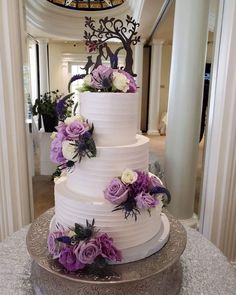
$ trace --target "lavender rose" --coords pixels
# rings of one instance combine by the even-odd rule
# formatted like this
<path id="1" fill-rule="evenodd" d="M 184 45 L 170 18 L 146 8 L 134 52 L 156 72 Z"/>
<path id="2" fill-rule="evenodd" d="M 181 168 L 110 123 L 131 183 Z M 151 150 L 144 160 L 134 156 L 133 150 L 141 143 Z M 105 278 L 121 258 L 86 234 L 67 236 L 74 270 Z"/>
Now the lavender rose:
<path id="1" fill-rule="evenodd" d="M 77 260 L 76 256 L 74 252 L 74 248 L 73 247 L 69 247 L 67 246 L 62 250 L 60 254 L 59 261 L 68 271 L 76 271 L 85 267 L 85 265 L 78 260 Z"/>
<path id="2" fill-rule="evenodd" d="M 94 69 L 91 75 L 91 87 L 100 90 L 107 89 L 111 88 L 112 84 L 112 76 L 113 70 L 109 67 L 103 65 L 99 65 L 95 70 Z"/>
<path id="3" fill-rule="evenodd" d="M 63 155 L 62 150 L 62 141 L 58 136 L 51 142 L 50 157 L 51 161 L 55 163 L 60 164 L 60 165 L 66 162 L 66 160 Z"/>
<path id="4" fill-rule="evenodd" d="M 122 256 L 120 251 L 113 245 L 113 239 L 106 234 L 107 233 L 102 233 L 96 237 L 96 241 L 101 251 L 101 256 L 111 261 L 120 261 L 122 260 Z"/>
<path id="5" fill-rule="evenodd" d="M 58 258 L 60 255 L 61 250 L 64 248 L 64 244 L 61 243 L 55 240 L 58 238 L 64 236 L 64 232 L 60 231 L 55 231 L 57 232 L 53 232 L 49 233 L 47 241 L 48 248 L 49 252 L 53 255 L 53 258 Z"/>
<path id="6" fill-rule="evenodd" d="M 161 182 L 157 177 L 153 176 L 152 175 L 149 179 L 149 188 L 150 190 L 154 188 L 155 187 L 163 187 L 162 183 Z"/>
<path id="7" fill-rule="evenodd" d="M 101 254 L 101 251 L 98 246 L 95 239 L 92 239 L 87 242 L 83 241 L 82 241 L 76 246 L 74 252 L 78 261 L 83 264 L 92 264 L 97 256 Z"/>
<path id="8" fill-rule="evenodd" d="M 80 135 L 84 134 L 85 132 L 89 130 L 89 125 L 86 123 L 81 123 L 81 122 L 77 120 L 75 121 L 74 121 L 66 127 L 66 131 L 69 139 L 78 139 Z"/>
<path id="9" fill-rule="evenodd" d="M 104 195 L 105 199 L 106 199 L 112 203 L 112 204 L 119 205 L 127 200 L 128 196 L 128 188 L 122 183 L 120 179 L 116 178 L 114 178 L 110 183 L 106 189 L 105 188 Z"/>
<path id="10" fill-rule="evenodd" d="M 148 209 L 156 207 L 157 203 L 158 205 L 158 200 L 157 200 L 150 195 L 149 193 L 141 192 L 135 198 L 137 207 L 140 209 Z"/>
<path id="11" fill-rule="evenodd" d="M 138 175 L 137 180 L 133 183 L 131 185 L 131 189 L 132 193 L 136 196 L 138 194 L 142 192 L 147 192 L 148 190 L 149 181 L 149 177 L 148 173 L 141 171 L 136 171 Z"/>
<path id="12" fill-rule="evenodd" d="M 66 124 L 63 122 L 59 122 L 59 124 L 56 128 L 57 132 L 58 130 L 57 137 L 60 138 L 62 140 L 67 136 L 66 129 Z"/>

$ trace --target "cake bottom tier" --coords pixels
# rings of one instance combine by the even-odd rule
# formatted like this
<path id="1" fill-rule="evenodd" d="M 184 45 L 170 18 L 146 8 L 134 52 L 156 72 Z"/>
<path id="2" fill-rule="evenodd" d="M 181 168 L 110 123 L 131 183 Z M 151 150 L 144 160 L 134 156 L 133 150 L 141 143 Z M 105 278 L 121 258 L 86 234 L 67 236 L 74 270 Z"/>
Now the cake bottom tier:
<path id="1" fill-rule="evenodd" d="M 66 227 L 73 227 L 75 223 L 77 223 L 85 225 L 87 219 L 90 223 L 95 218 L 95 226 L 102 232 L 106 233 L 113 238 L 114 244 L 120 251 L 127 249 L 143 244 L 150 240 L 158 234 L 161 228 L 162 221 L 161 218 L 161 207 L 159 206 L 150 210 L 150 215 L 146 210 L 141 212 L 137 217 L 135 222 L 135 218 L 130 216 L 126 220 L 124 217 L 124 212 L 120 211 L 111 212 L 114 208 L 114 206 L 104 199 L 88 199 L 88 197 L 76 194 L 70 190 L 66 185 L 65 179 L 60 179 L 55 185 L 55 222 Z"/>

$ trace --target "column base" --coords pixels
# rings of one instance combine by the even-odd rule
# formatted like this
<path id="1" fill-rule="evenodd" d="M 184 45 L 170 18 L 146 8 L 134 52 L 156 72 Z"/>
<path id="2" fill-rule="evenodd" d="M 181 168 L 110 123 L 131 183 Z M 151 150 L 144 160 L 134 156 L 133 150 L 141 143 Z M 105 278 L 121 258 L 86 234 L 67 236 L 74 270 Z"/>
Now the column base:
<path id="1" fill-rule="evenodd" d="M 194 212 L 193 215 L 191 218 L 187 219 L 179 219 L 179 220 L 183 225 L 188 226 L 195 229 L 198 229 L 199 223 L 198 217 Z"/>
<path id="2" fill-rule="evenodd" d="M 147 133 L 149 135 L 160 135 L 159 131 L 157 130 L 148 130 Z"/>
<path id="3" fill-rule="evenodd" d="M 137 130 L 137 134 L 142 135 L 144 133 L 140 130 L 141 129 Z"/>

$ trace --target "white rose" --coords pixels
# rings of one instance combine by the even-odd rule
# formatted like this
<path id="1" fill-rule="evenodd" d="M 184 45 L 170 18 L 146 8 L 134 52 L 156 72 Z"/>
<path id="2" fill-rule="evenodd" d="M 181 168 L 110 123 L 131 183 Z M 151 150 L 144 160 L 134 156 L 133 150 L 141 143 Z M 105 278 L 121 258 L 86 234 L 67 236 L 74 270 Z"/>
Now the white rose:
<path id="1" fill-rule="evenodd" d="M 92 84 L 92 77 L 89 73 L 88 75 L 86 75 L 83 79 L 85 85 L 87 86 L 91 86 Z"/>
<path id="2" fill-rule="evenodd" d="M 129 89 L 129 80 L 124 74 L 117 72 L 113 72 L 113 78 L 112 76 L 113 82 L 113 86 L 118 90 L 119 90 L 123 92 L 127 92 Z"/>
<path id="3" fill-rule="evenodd" d="M 81 122 L 85 122 L 85 120 L 83 116 L 77 115 L 75 116 L 67 117 L 64 122 L 67 126 L 68 125 L 77 120 Z"/>
<path id="4" fill-rule="evenodd" d="M 55 138 L 57 134 L 57 132 L 52 132 L 52 135 L 51 133 L 50 137 L 52 140 L 55 139 Z"/>
<path id="5" fill-rule="evenodd" d="M 138 174 L 136 172 L 129 169 L 125 169 L 122 174 L 121 179 L 121 181 L 125 184 L 130 184 L 134 183 L 137 179 L 138 178 Z"/>
<path id="6" fill-rule="evenodd" d="M 75 158 L 74 155 L 75 157 L 75 146 L 72 144 L 76 143 L 73 141 L 69 141 L 65 140 L 62 144 L 62 153 L 65 159 L 69 160 L 70 161 L 77 161 L 78 157 Z"/>

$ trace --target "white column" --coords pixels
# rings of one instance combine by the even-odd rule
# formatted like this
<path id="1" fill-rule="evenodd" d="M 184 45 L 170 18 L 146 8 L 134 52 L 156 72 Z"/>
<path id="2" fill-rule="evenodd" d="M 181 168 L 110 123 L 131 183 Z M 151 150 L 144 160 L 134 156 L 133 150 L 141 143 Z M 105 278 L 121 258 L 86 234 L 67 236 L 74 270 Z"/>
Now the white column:
<path id="1" fill-rule="evenodd" d="M 1 37 L 0 48 L 0 138 L 0 210 L 0 240 L 1 240 L 31 221 L 30 206 L 30 188 L 28 175 L 27 154 L 27 149 L 25 115 L 25 104 L 23 86 L 22 36 L 23 9 L 21 0 L 10 0 L 8 1 L 0 1 L 0 33 Z"/>
<path id="2" fill-rule="evenodd" d="M 48 66 L 48 53 L 47 48 L 48 40 L 46 39 L 38 39 L 39 51 L 39 68 L 40 86 L 40 94 L 44 94 L 44 93 L 49 91 L 49 85 Z"/>
<path id="3" fill-rule="evenodd" d="M 207 42 L 209 0 L 176 0 L 175 9 L 172 57 L 171 66 L 169 95 L 168 112 L 168 120 L 166 144 L 165 169 L 165 173 L 167 185 L 172 195 L 172 200 L 169 208 L 172 214 L 181 219 L 188 219 L 192 218 L 193 212 L 195 193 L 196 171 L 200 125 L 204 71 Z"/>
<path id="4" fill-rule="evenodd" d="M 151 61 L 150 82 L 149 104 L 148 121 L 148 132 L 146 132 L 150 135 L 159 135 L 158 127 L 159 123 L 159 117 L 160 95 L 161 73 L 161 65 L 162 53 L 163 41 L 161 40 L 155 40 L 152 42 L 151 55 Z"/>
<path id="5" fill-rule="evenodd" d="M 143 39 L 141 39 L 141 41 L 135 45 L 134 60 L 134 73 L 137 74 L 136 81 L 137 84 L 139 88 L 138 89 L 138 95 L 139 99 L 138 112 L 137 131 L 139 133 L 141 133 L 141 116 L 142 98 L 142 88 L 143 78 L 142 80 L 143 72 L 143 49 L 145 40 Z"/>
<path id="6" fill-rule="evenodd" d="M 236 266 L 236 234 L 235 230 L 236 216 L 236 118 L 235 114 L 236 106 L 236 41 L 235 37 L 236 31 L 236 2 L 229 0 L 220 0 L 215 43 L 215 48 L 210 97 L 209 112 L 204 168 L 200 225 L 200 231 L 217 246 L 222 250 L 234 266 Z"/>

